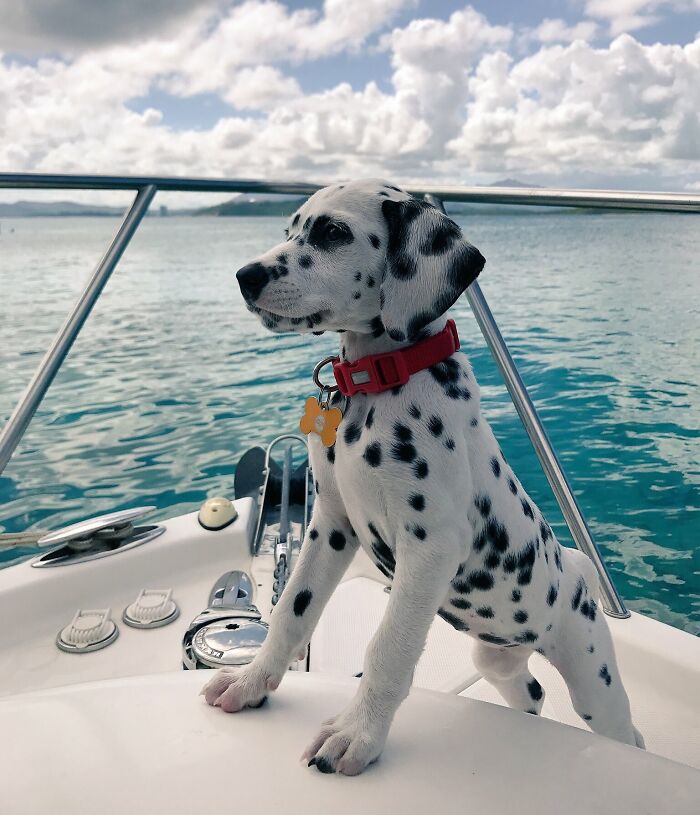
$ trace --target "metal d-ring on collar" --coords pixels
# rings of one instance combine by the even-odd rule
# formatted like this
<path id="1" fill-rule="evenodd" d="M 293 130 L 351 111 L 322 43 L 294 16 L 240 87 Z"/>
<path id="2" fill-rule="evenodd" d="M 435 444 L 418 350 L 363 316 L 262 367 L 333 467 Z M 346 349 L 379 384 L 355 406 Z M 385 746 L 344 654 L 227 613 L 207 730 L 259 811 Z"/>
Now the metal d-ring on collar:
<path id="1" fill-rule="evenodd" d="M 327 356 L 317 363 L 313 370 L 312 378 L 314 383 L 319 389 L 318 404 L 324 408 L 328 408 L 330 401 L 332 395 L 339 391 L 338 385 L 325 385 L 320 380 L 320 372 L 325 366 L 338 360 L 336 356 Z"/>

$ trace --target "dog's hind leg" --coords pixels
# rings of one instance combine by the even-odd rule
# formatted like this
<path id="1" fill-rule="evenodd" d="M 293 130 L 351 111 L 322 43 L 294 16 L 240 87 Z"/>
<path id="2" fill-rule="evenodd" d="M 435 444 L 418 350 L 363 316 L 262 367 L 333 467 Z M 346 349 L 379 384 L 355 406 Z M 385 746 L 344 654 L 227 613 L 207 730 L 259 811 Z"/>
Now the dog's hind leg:
<path id="1" fill-rule="evenodd" d="M 590 593 L 585 579 L 579 576 L 574 584 L 571 594 L 564 599 L 555 647 L 545 648 L 545 655 L 559 671 L 567 684 L 574 709 L 593 731 L 628 744 L 644 748 L 644 739 L 632 724 L 629 701 L 618 670 L 612 638 L 606 622 Z"/>
<path id="2" fill-rule="evenodd" d="M 541 711 L 544 700 L 544 691 L 538 680 L 528 671 L 528 659 L 532 652 L 521 647 L 509 648 L 492 646 L 477 641 L 474 647 L 472 655 L 475 666 L 489 683 L 494 686 L 511 708 L 538 715 Z"/>

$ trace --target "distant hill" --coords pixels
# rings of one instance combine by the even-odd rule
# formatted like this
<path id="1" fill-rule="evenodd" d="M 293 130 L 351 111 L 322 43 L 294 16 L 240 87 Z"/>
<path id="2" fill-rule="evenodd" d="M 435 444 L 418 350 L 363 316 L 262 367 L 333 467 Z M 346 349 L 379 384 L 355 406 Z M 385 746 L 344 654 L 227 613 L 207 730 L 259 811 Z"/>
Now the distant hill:
<path id="1" fill-rule="evenodd" d="M 97 205 L 85 205 L 68 201 L 54 202 L 40 202 L 19 201 L 9 204 L 0 203 L 0 217 L 31 217 L 66 216 L 116 217 L 124 214 L 124 207 L 113 207 Z"/>
<path id="2" fill-rule="evenodd" d="M 506 187 L 529 188 L 535 188 L 540 187 L 540 185 L 529 183 L 531 184 L 523 183 L 518 180 L 510 178 L 506 178 L 492 183 L 487 186 L 496 187 Z"/>
<path id="3" fill-rule="evenodd" d="M 306 201 L 306 197 L 297 197 L 293 198 L 268 196 L 241 196 L 226 202 L 206 208 L 195 210 L 190 214 L 201 216 L 287 216 L 292 214 Z"/>

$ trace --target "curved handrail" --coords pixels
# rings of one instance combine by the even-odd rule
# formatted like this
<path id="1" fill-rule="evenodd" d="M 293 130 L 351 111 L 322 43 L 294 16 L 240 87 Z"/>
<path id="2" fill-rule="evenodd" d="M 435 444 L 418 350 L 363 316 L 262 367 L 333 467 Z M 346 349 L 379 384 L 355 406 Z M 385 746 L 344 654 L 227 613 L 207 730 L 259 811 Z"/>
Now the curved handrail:
<path id="1" fill-rule="evenodd" d="M 412 195 L 421 196 L 430 194 L 444 201 L 474 203 L 637 210 L 700 213 L 700 194 L 661 192 L 636 192 L 613 190 L 552 189 L 535 187 L 497 187 L 420 185 L 409 184 L 405 187 Z M 308 195 L 327 185 L 326 182 L 264 181 L 252 179 L 228 179 L 185 177 L 88 175 L 17 173 L 0 173 L 0 188 L 32 189 L 138 190 L 153 185 L 160 191 L 189 192 Z"/>

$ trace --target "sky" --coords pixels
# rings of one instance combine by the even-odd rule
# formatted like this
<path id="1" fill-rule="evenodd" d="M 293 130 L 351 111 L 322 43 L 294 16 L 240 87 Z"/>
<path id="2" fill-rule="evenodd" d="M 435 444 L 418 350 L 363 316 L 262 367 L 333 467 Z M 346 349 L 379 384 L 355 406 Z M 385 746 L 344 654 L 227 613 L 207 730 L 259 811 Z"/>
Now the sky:
<path id="1" fill-rule="evenodd" d="M 425 180 L 455 184 L 486 184 L 506 177 L 548 186 L 700 191 L 700 0 L 472 0 L 294 0 L 147 0 L 0 0 L 0 171 L 151 174 L 328 181 L 377 175 L 403 183 Z"/>

